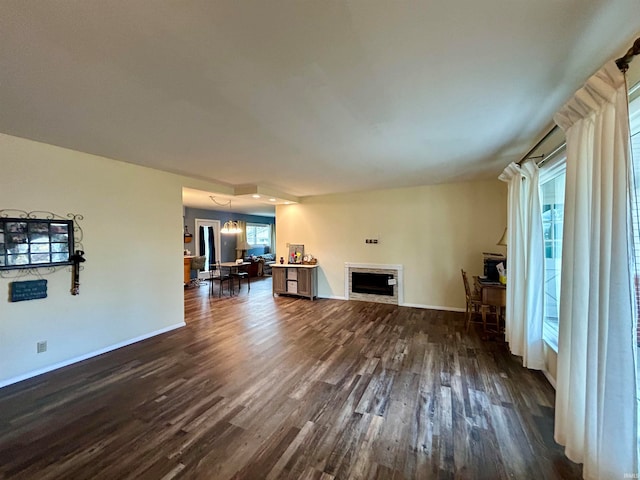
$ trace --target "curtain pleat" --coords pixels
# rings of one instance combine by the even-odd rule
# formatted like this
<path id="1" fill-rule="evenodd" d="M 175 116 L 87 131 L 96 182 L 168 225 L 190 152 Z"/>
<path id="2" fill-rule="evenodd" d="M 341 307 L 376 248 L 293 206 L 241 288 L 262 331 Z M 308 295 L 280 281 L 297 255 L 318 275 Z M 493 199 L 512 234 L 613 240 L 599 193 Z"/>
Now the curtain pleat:
<path id="1" fill-rule="evenodd" d="M 543 306 L 544 292 L 544 247 L 541 211 L 539 196 L 538 168 L 533 161 L 529 160 L 520 167 L 514 163 L 507 166 L 499 178 L 508 184 L 508 229 L 507 252 L 508 267 L 507 296 L 505 316 L 505 337 L 513 354 L 521 356 L 525 367 L 539 370 L 544 368 L 544 358 L 542 332 L 544 310 Z"/>
<path id="2" fill-rule="evenodd" d="M 628 256 L 631 244 L 629 224 L 629 125 L 627 92 L 624 76 L 613 62 L 608 62 L 553 118 L 566 133 L 567 159 L 558 350 L 555 434 L 556 441 L 566 447 L 566 454 L 571 460 L 584 464 L 583 476 L 588 479 L 612 479 L 638 473 L 636 350 L 634 330 L 632 277 Z"/>
<path id="3" fill-rule="evenodd" d="M 514 346 L 519 343 L 518 339 L 522 337 L 523 317 L 521 309 L 524 304 L 524 289 L 520 287 L 522 280 L 519 273 L 524 271 L 524 249 L 521 216 L 521 195 L 522 177 L 519 165 L 512 163 L 505 168 L 499 179 L 508 184 L 508 222 L 507 257 L 508 263 L 505 320 L 505 338 L 513 353 Z M 519 351 L 519 347 L 515 347 Z"/>
<path id="4" fill-rule="evenodd" d="M 533 159 L 523 162 L 521 170 L 524 177 L 524 212 L 523 219 L 525 223 L 527 234 L 525 238 L 526 242 L 525 310 L 526 328 L 523 341 L 523 365 L 528 368 L 540 370 L 544 368 L 543 324 L 544 318 L 544 240 L 539 189 L 539 170 Z"/>

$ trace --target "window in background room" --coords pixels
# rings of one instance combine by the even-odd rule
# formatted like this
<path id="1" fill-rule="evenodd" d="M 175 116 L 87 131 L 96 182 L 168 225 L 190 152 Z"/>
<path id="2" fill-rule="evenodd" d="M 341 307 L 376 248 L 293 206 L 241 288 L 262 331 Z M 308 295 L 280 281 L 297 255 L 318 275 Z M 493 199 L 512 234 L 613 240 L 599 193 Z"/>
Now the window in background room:
<path id="1" fill-rule="evenodd" d="M 247 239 L 247 243 L 253 246 L 258 245 L 267 245 L 267 246 L 271 244 L 271 225 L 267 224 L 247 223 L 246 229 Z"/>
<path id="2" fill-rule="evenodd" d="M 566 172 L 566 157 L 562 157 L 542 167 L 540 173 L 540 195 L 542 206 L 542 216 L 545 254 L 544 255 L 544 315 L 543 338 L 557 352 L 558 336 L 558 322 L 559 316 L 562 249 L 563 220 Z"/>

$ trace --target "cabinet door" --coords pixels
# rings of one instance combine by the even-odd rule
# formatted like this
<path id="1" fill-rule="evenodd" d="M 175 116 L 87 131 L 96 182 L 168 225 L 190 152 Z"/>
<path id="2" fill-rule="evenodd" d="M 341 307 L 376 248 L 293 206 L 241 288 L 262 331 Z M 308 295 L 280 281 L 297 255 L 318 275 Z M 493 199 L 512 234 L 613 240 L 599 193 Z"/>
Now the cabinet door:
<path id="1" fill-rule="evenodd" d="M 311 270 L 306 268 L 298 268 L 298 294 L 307 296 L 311 296 Z"/>
<path id="2" fill-rule="evenodd" d="M 276 268 L 278 267 L 272 269 L 272 275 L 273 293 L 286 293 L 286 268 Z"/>
<path id="3" fill-rule="evenodd" d="M 184 265 L 184 272 L 183 277 L 185 285 L 190 283 L 190 276 L 191 272 L 190 267 L 190 258 L 185 258 L 183 259 Z"/>

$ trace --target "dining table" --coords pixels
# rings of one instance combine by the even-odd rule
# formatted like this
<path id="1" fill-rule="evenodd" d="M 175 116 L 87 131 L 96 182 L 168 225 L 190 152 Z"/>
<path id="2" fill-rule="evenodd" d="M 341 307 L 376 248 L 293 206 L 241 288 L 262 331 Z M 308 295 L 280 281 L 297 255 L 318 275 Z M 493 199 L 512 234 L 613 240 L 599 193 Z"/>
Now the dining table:
<path id="1" fill-rule="evenodd" d="M 234 272 L 237 273 L 242 269 L 246 269 L 252 263 L 247 261 L 239 262 L 231 261 L 229 262 L 221 262 L 219 265 L 221 269 L 228 268 L 229 270 L 229 275 L 232 276 Z M 231 280 L 230 285 L 231 285 L 230 292 L 233 297 L 234 293 L 234 284 Z M 222 275 L 222 270 L 221 273 Z"/>

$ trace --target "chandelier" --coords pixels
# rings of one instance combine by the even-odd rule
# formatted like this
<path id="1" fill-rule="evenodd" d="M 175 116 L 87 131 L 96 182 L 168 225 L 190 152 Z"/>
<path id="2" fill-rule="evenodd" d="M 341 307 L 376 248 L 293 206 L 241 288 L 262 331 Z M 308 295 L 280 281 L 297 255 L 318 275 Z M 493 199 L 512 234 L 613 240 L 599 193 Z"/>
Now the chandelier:
<path id="1" fill-rule="evenodd" d="M 226 234 L 236 234 L 242 232 L 242 228 L 239 227 L 238 221 L 230 220 L 225 222 L 219 233 Z M 231 200 L 221 203 L 217 201 L 212 195 L 210 198 L 216 205 L 221 206 L 229 206 L 231 209 Z"/>
<path id="2" fill-rule="evenodd" d="M 242 230 L 239 226 L 237 221 L 230 220 L 230 221 L 225 222 L 221 230 L 222 235 L 223 234 L 236 234 L 242 232 Z"/>

